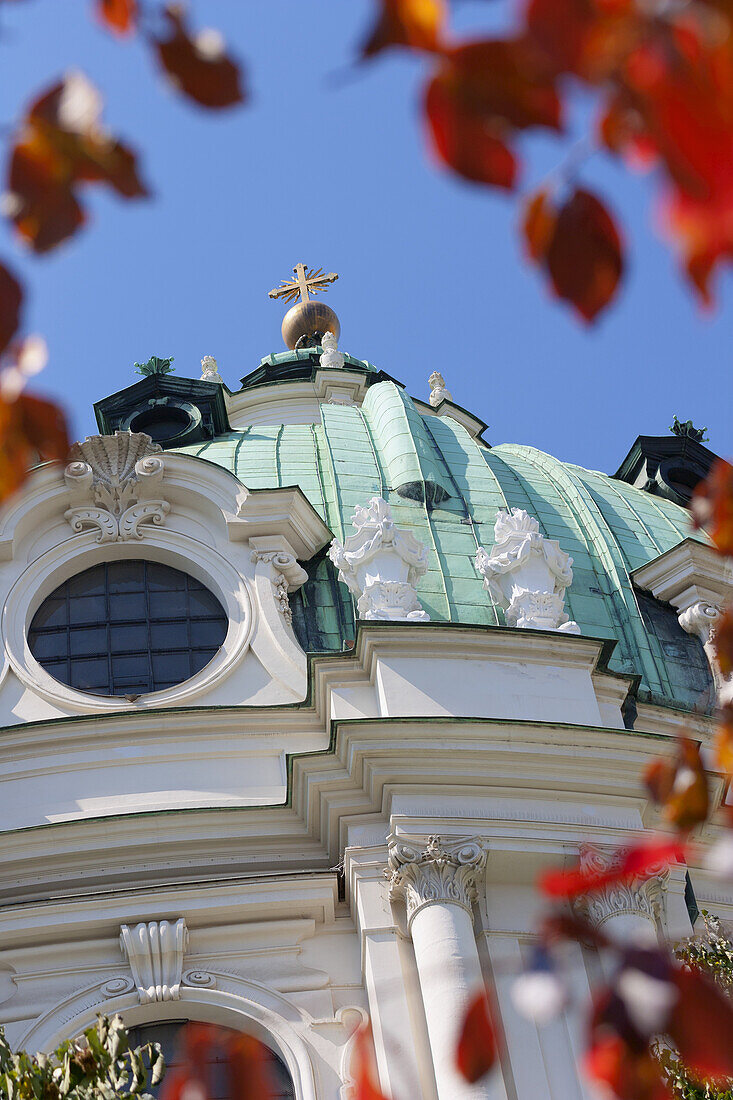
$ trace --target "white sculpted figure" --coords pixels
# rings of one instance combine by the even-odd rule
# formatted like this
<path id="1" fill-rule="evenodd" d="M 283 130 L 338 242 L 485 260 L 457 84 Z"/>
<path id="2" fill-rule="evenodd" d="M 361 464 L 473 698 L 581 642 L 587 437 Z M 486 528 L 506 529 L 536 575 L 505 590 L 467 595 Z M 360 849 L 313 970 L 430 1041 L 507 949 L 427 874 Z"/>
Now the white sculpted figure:
<path id="1" fill-rule="evenodd" d="M 217 360 L 212 356 L 206 356 L 202 357 L 201 364 L 202 370 L 201 379 L 204 380 L 217 383 L 223 383 L 223 379 L 218 371 L 218 367 Z"/>
<path id="2" fill-rule="evenodd" d="M 495 527 L 495 543 L 490 554 L 481 546 L 477 552 L 475 564 L 484 579 L 484 585 L 495 602 L 505 610 L 507 626 L 581 633 L 577 623 L 569 621 L 564 609 L 564 592 L 572 582 L 572 558 L 561 549 L 557 541 L 549 539 L 540 533 L 538 521 L 522 509 L 514 508 L 510 512 L 498 511 Z"/>
<path id="3" fill-rule="evenodd" d="M 334 539 L 329 550 L 329 557 L 339 570 L 339 577 L 358 598 L 357 609 L 359 617 L 368 620 L 394 620 L 429 621 L 429 616 L 420 605 L 414 587 L 427 568 L 427 549 L 409 532 L 395 526 L 389 505 L 383 498 L 373 497 L 366 507 L 357 506 L 352 521 L 357 533 L 346 538 L 344 544 Z"/>
<path id="4" fill-rule="evenodd" d="M 320 357 L 320 366 L 324 368 L 343 368 L 345 359 L 344 354 L 338 351 L 338 345 L 336 336 L 332 331 L 328 331 L 323 335 L 322 342 L 323 351 Z"/>
<path id="5" fill-rule="evenodd" d="M 431 390 L 429 401 L 432 407 L 436 407 L 444 400 L 452 401 L 452 394 L 445 387 L 445 382 L 444 378 L 440 372 L 434 371 L 428 379 Z"/>

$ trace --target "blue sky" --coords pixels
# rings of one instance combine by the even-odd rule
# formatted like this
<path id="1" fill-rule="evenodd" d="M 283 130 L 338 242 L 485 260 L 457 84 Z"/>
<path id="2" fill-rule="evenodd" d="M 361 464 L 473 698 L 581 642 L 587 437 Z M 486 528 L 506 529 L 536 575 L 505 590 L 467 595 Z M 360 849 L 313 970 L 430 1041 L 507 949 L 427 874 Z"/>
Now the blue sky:
<path id="1" fill-rule="evenodd" d="M 197 26 L 218 26 L 246 65 L 251 98 L 247 107 L 216 115 L 189 106 L 165 86 L 144 43 L 114 41 L 88 18 L 93 0 L 27 0 L 2 6 L 0 122 L 6 126 L 18 117 L 21 105 L 68 68 L 81 68 L 105 92 L 107 125 L 139 149 L 144 176 L 156 195 L 152 201 L 125 204 L 102 192 L 86 191 L 93 222 L 79 237 L 47 258 L 27 257 L 4 225 L 0 230 L 0 255 L 28 281 L 27 330 L 45 333 L 52 359 L 38 387 L 63 399 L 77 436 L 94 431 L 92 402 L 135 381 L 133 362 L 173 354 L 178 374 L 199 377 L 201 356 L 212 353 L 231 389 L 271 351 L 281 350 L 281 306 L 266 295 L 299 261 L 341 273 L 326 299 L 342 320 L 342 349 L 377 364 L 425 400 L 431 371 L 440 368 L 455 399 L 489 423 L 489 440 L 529 443 L 582 466 L 613 472 L 638 434 L 664 434 L 674 414 L 708 426 L 712 450 L 733 453 L 731 378 L 733 278 L 720 279 L 717 313 L 702 314 L 679 274 L 675 258 L 653 229 L 653 182 L 626 174 L 600 153 L 585 166 L 581 179 L 610 196 L 629 238 L 629 272 L 616 305 L 590 330 L 549 296 L 538 274 L 523 261 L 517 233 L 518 207 L 513 199 L 467 185 L 432 166 L 425 150 L 419 112 L 423 68 L 416 60 L 393 53 L 355 71 L 348 66 L 371 16 L 373 0 L 198 0 L 191 8 Z M 563 159 L 562 143 L 542 134 L 525 141 L 527 186 L 537 183 Z M 474 30 L 510 7 L 465 0 L 455 5 L 457 25 Z M 577 101 L 572 123 L 587 117 L 587 104 Z"/>

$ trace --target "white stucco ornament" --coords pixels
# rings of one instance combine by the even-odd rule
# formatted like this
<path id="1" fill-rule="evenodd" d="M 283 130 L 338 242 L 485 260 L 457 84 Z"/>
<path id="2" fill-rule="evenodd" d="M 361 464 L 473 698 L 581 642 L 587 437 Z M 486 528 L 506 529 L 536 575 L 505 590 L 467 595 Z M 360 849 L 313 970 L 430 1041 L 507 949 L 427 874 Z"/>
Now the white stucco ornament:
<path id="1" fill-rule="evenodd" d="M 510 513 L 498 511 L 495 526 L 495 542 L 490 554 L 481 546 L 476 554 L 475 567 L 484 578 L 484 585 L 494 601 L 505 610 L 507 625 L 527 629 L 557 630 L 568 633 L 581 633 L 577 623 L 570 621 L 564 610 L 564 592 L 572 582 L 572 558 L 562 550 L 556 540 L 549 539 L 540 533 L 538 521 L 522 509 L 513 508 Z"/>
<path id="2" fill-rule="evenodd" d="M 180 918 L 174 922 L 164 920 L 139 923 L 133 927 L 122 925 L 120 932 L 120 944 L 122 951 L 127 957 L 141 1004 L 179 999 L 184 954 L 188 940 L 188 933 L 184 919 Z"/>
<path id="3" fill-rule="evenodd" d="M 359 617 L 366 620 L 393 620 L 428 621 L 429 617 L 418 601 L 415 586 L 427 570 L 427 548 L 410 532 L 395 526 L 389 504 L 383 498 L 373 497 L 366 507 L 357 506 L 352 521 L 357 533 L 346 538 L 343 544 L 334 539 L 329 550 L 329 557 L 339 570 L 339 577 L 358 598 L 357 609 Z"/>
<path id="4" fill-rule="evenodd" d="M 162 525 L 170 508 L 169 503 L 160 497 L 160 487 L 165 472 L 160 448 L 145 433 L 117 432 L 113 435 L 87 437 L 83 443 L 76 442 L 70 450 L 71 462 L 65 467 L 64 476 L 70 499 L 70 507 L 64 514 L 75 533 L 90 527 L 98 529 L 97 541 L 102 543 L 142 538 L 144 533 L 140 528 L 144 524 Z"/>
<path id="5" fill-rule="evenodd" d="M 223 379 L 218 370 L 217 360 L 212 356 L 207 355 L 202 358 L 201 363 L 202 372 L 201 379 L 207 381 L 217 383 L 223 383 Z"/>
<path id="6" fill-rule="evenodd" d="M 431 389 L 429 400 L 432 407 L 436 407 L 444 400 L 452 401 L 452 394 L 445 387 L 445 382 L 444 378 L 440 372 L 434 371 L 429 377 L 428 381 Z"/>
<path id="7" fill-rule="evenodd" d="M 338 369 L 343 368 L 345 360 L 344 354 L 338 350 L 337 336 L 332 332 L 328 331 L 323 335 L 322 342 L 323 351 L 319 360 L 321 368 L 333 368 Z"/>

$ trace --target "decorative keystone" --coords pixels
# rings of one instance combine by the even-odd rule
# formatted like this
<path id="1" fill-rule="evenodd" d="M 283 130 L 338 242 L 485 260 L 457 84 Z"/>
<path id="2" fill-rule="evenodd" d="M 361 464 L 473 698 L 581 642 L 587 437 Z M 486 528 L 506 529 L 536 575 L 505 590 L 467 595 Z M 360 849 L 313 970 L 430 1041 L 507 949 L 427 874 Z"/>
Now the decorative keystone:
<path id="1" fill-rule="evenodd" d="M 580 630 L 576 622 L 570 621 L 564 610 L 564 592 L 572 582 L 572 558 L 560 548 L 558 542 L 547 538 L 540 533 L 538 521 L 522 509 L 514 508 L 510 512 L 498 511 L 495 527 L 495 543 L 490 554 L 481 546 L 478 550 L 474 564 L 484 580 L 484 585 L 494 601 L 505 610 L 507 624 L 512 627 L 552 630 L 578 634 Z"/>
<path id="2" fill-rule="evenodd" d="M 660 865 L 656 873 L 644 878 L 634 878 L 627 881 L 616 881 L 611 885 L 581 896 L 573 902 L 574 909 L 596 928 L 616 916 L 635 916 L 647 919 L 656 927 L 664 924 L 665 897 L 670 869 L 665 865 Z M 613 870 L 624 856 L 617 850 L 607 850 L 592 844 L 586 843 L 580 846 L 580 873 L 598 874 Z"/>
<path id="3" fill-rule="evenodd" d="M 390 620 L 429 621 L 429 617 L 418 601 L 415 586 L 427 570 L 427 549 L 411 532 L 395 527 L 389 505 L 383 498 L 373 497 L 366 507 L 357 506 L 352 521 L 357 533 L 346 538 L 344 545 L 334 538 L 329 551 L 329 558 L 339 570 L 339 577 L 358 598 L 357 607 L 358 617 L 367 620 Z"/>
<path id="4" fill-rule="evenodd" d="M 158 496 L 164 472 L 163 460 L 159 455 L 162 449 L 145 434 L 117 431 L 114 436 L 90 436 L 82 443 L 75 443 L 70 452 L 71 462 L 65 467 L 64 476 L 69 493 L 71 507 L 64 514 L 75 533 L 90 527 L 98 529 L 97 541 L 101 543 L 142 538 L 141 524 L 162 525 L 170 508 L 169 503 Z"/>
<path id="5" fill-rule="evenodd" d="M 334 368 L 338 369 L 343 368 L 345 360 L 344 354 L 338 351 L 338 345 L 336 333 L 329 331 L 322 336 L 322 345 L 323 351 L 320 357 L 319 361 L 321 368 Z"/>
<path id="6" fill-rule="evenodd" d="M 180 987 L 184 954 L 188 940 L 188 933 L 184 918 L 179 918 L 175 923 L 164 920 L 137 924 L 133 927 L 121 925 L 120 943 L 122 951 L 127 957 L 141 1004 L 174 1000 L 180 999 Z"/>
<path id="7" fill-rule="evenodd" d="M 419 911 L 430 904 L 452 904 L 460 906 L 472 914 L 472 906 L 477 896 L 477 879 L 485 864 L 486 854 L 484 845 L 474 838 L 462 837 L 444 845 L 438 835 L 431 835 L 424 850 L 412 843 L 402 841 L 393 835 L 388 838 L 389 863 L 385 873 L 389 881 L 390 898 L 394 900 L 405 899 L 409 927 Z"/>
<path id="8" fill-rule="evenodd" d="M 444 400 L 452 401 L 452 394 L 445 387 L 445 382 L 444 378 L 440 372 L 435 371 L 430 375 L 428 380 L 431 390 L 429 398 L 429 402 L 432 407 L 436 407 Z"/>

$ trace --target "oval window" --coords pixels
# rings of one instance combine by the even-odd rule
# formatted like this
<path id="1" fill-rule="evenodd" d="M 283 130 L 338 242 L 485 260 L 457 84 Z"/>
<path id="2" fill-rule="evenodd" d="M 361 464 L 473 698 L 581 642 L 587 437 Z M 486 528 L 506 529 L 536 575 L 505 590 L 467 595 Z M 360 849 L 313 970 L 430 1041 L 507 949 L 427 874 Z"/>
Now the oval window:
<path id="1" fill-rule="evenodd" d="M 135 696 L 176 686 L 199 672 L 217 653 L 227 633 L 228 621 L 220 601 L 195 578 L 169 566 L 144 560 L 124 560 L 100 564 L 69 579 L 44 600 L 32 619 L 28 640 L 31 653 L 47 672 L 61 682 L 80 691 L 109 696 Z"/>

